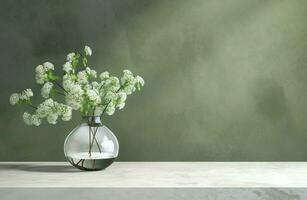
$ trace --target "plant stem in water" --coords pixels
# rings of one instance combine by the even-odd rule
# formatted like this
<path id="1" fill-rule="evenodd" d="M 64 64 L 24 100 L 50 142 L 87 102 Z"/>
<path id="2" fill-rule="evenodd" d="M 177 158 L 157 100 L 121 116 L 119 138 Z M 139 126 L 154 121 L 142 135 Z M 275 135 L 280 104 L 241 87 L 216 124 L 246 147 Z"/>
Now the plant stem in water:
<path id="1" fill-rule="evenodd" d="M 91 158 L 91 128 L 89 125 L 89 155 Z"/>
<path id="2" fill-rule="evenodd" d="M 92 148 L 95 140 L 95 142 L 98 148 L 100 153 L 101 153 L 101 150 L 98 142 L 96 138 L 96 135 L 99 127 L 96 127 L 94 131 L 93 132 L 92 128 L 90 128 L 90 132 L 93 136 L 91 140 L 91 143 L 89 147 L 89 153 L 93 152 L 92 151 Z"/>

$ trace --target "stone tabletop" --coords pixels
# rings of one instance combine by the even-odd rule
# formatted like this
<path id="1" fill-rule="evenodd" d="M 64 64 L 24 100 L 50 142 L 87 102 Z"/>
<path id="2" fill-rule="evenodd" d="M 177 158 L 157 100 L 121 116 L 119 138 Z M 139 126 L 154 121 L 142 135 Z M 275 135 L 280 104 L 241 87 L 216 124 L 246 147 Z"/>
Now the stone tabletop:
<path id="1" fill-rule="evenodd" d="M 260 188 L 298 188 L 307 187 L 307 162 L 116 162 L 105 170 L 91 172 L 81 171 L 72 167 L 67 162 L 0 162 L 0 188 L 32 188 L 30 187 L 47 188 L 75 187 L 90 188 Z"/>

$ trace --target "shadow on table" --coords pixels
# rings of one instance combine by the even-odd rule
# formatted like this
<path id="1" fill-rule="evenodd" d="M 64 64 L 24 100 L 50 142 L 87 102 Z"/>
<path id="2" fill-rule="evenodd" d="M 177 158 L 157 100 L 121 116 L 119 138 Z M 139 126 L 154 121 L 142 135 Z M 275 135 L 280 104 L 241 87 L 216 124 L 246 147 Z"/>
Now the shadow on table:
<path id="1" fill-rule="evenodd" d="M 84 172 L 71 166 L 67 165 L 61 165 L 43 164 L 34 165 L 36 164 L 3 164 L 0 166 L 0 170 L 14 169 L 17 170 L 25 171 L 36 172 L 61 173 L 77 173 Z"/>

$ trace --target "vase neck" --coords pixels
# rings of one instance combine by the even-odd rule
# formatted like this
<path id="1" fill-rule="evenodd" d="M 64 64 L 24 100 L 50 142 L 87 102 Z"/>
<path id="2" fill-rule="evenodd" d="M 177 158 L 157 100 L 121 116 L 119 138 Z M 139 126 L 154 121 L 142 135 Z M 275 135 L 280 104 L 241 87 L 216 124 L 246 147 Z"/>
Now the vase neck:
<path id="1" fill-rule="evenodd" d="M 82 116 L 82 123 L 86 123 L 90 126 L 102 126 L 102 125 L 101 121 L 100 116 Z"/>

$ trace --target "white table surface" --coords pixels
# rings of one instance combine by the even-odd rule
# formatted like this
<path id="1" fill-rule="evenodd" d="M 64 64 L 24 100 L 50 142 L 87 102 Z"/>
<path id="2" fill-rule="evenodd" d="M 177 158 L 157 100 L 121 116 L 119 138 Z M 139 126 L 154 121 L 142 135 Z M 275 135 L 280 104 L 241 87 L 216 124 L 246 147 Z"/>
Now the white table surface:
<path id="1" fill-rule="evenodd" d="M 33 187 L 42 188 L 56 188 L 67 187 L 72 188 L 76 187 L 95 188 L 260 188 L 298 188 L 307 187 L 307 162 L 115 162 L 105 170 L 91 172 L 85 171 L 81 171 L 72 167 L 67 162 L 0 162 L 0 188 L 29 188 Z"/>

